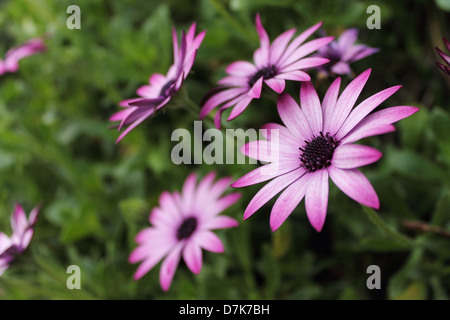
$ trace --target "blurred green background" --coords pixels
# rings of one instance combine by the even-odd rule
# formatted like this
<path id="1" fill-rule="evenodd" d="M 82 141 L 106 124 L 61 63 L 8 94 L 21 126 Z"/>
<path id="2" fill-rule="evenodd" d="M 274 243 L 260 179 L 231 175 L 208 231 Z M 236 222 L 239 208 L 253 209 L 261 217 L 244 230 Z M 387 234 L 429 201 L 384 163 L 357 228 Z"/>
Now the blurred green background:
<path id="1" fill-rule="evenodd" d="M 450 78 L 435 66 L 437 45 L 443 50 L 442 36 L 450 38 L 450 5 L 448 0 L 376 1 L 381 10 L 381 29 L 367 30 L 367 8 L 373 2 L 359 1 L 232 0 L 110 1 L 0 0 L 0 54 L 30 38 L 46 35 L 47 52 L 21 60 L 18 73 L 0 76 L 0 230 L 10 235 L 10 216 L 15 202 L 22 203 L 27 213 L 38 203 L 43 204 L 34 237 L 28 249 L 0 279 L 0 299 L 449 299 L 450 294 Z M 280 229 L 273 234 L 268 226 L 272 201 L 243 223 L 244 208 L 262 185 L 241 189 L 242 199 L 224 213 L 240 220 L 240 227 L 217 232 L 227 248 L 224 254 L 204 253 L 204 265 L 200 275 L 192 275 L 182 261 L 169 291 L 164 294 L 159 285 L 159 264 L 137 283 L 131 277 L 138 266 L 127 263 L 137 231 L 148 226 L 148 214 L 163 190 L 178 191 L 189 172 L 196 171 L 201 176 L 212 170 L 223 176 L 238 178 L 257 165 L 174 165 L 170 158 L 172 131 L 177 128 L 192 130 L 196 116 L 181 105 L 170 108 L 142 124 L 116 146 L 117 131 L 110 128 L 108 117 L 118 110 L 118 101 L 135 97 L 135 89 L 147 82 L 151 72 L 165 73 L 172 62 L 171 26 L 175 26 L 179 33 L 196 20 L 199 30 L 208 30 L 191 73 L 182 87 L 197 104 L 224 74 L 226 65 L 236 60 L 250 60 L 259 43 L 254 24 L 255 12 L 260 13 L 271 40 L 286 29 L 295 27 L 300 31 L 322 20 L 327 34 L 338 35 L 347 28 L 358 27 L 360 42 L 380 49 L 379 53 L 351 65 L 355 74 L 374 68 L 359 101 L 389 86 L 402 84 L 403 88 L 381 106 L 409 105 L 421 107 L 420 112 L 397 124 L 396 132 L 362 141 L 385 153 L 380 161 L 362 169 L 374 186 L 380 198 L 382 208 L 375 213 L 362 208 L 331 184 L 328 213 L 323 231 L 319 234 L 309 225 L 302 202 Z M 247 111 L 228 125 L 234 128 L 259 128 L 266 122 L 280 122 L 272 97 L 252 102 Z M 81 8 L 81 30 L 68 30 L 66 8 L 74 3 Z M 68 290 L 66 269 L 70 264 L 81 267 L 81 290 Z M 367 290 L 368 265 L 378 265 L 381 270 L 381 290 Z M 314 82 L 321 97 L 332 79 Z M 427 232 L 410 226 L 410 221 L 437 228 Z M 298 100 L 298 83 L 290 83 L 286 90 Z M 344 75 L 343 86 L 352 80 Z"/>

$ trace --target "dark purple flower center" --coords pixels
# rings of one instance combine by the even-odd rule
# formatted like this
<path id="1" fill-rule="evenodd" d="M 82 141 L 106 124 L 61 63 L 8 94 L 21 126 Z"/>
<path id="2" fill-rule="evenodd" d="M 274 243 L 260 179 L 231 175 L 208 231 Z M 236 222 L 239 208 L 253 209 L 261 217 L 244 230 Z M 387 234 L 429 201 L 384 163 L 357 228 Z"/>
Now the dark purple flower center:
<path id="1" fill-rule="evenodd" d="M 299 148 L 302 153 L 300 157 L 302 164 L 301 166 L 305 168 L 309 172 L 313 172 L 328 167 L 331 163 L 334 151 L 341 142 L 338 141 L 328 133 L 324 136 L 322 132 L 320 132 L 320 136 L 315 136 L 309 141 L 305 141 L 305 145 L 301 148 Z"/>
<path id="2" fill-rule="evenodd" d="M 197 219 L 194 217 L 189 217 L 185 219 L 184 220 L 179 227 L 176 234 L 178 240 L 182 240 L 190 237 L 195 230 L 196 230 L 197 224 Z"/>
<path id="3" fill-rule="evenodd" d="M 274 65 L 269 65 L 271 66 L 265 67 L 259 70 L 253 75 L 248 79 L 248 84 L 251 89 L 258 79 L 262 76 L 264 80 L 272 78 L 276 75 L 278 71 Z"/>
<path id="4" fill-rule="evenodd" d="M 169 80 L 161 89 L 159 95 L 159 96 L 164 97 L 166 97 L 170 95 L 171 93 L 171 86 L 177 81 L 173 80 Z"/>

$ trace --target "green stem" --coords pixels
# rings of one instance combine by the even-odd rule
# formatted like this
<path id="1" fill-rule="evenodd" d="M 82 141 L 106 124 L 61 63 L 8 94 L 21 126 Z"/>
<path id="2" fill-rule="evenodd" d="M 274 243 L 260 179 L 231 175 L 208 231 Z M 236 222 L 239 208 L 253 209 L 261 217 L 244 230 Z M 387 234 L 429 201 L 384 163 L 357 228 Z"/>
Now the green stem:
<path id="1" fill-rule="evenodd" d="M 408 237 L 404 235 L 401 234 L 387 225 L 379 216 L 373 209 L 367 207 L 363 207 L 363 209 L 368 216 L 371 221 L 384 233 L 391 237 L 393 239 L 409 247 L 413 247 L 414 243 L 414 241 Z"/>

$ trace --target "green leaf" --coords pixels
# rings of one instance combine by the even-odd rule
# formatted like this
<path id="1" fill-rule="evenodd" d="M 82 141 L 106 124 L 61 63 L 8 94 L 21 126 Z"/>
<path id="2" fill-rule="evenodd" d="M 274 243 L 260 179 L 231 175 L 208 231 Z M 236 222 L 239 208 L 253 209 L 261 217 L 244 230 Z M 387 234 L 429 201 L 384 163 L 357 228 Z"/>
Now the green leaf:
<path id="1" fill-rule="evenodd" d="M 363 249 L 379 252 L 389 252 L 402 251 L 409 250 L 410 247 L 403 242 L 399 242 L 395 240 L 377 236 L 369 237 L 361 239 L 360 244 Z"/>
<path id="2" fill-rule="evenodd" d="M 431 224 L 437 226 L 444 228 L 450 221 L 450 190 L 446 189 L 444 189 L 438 200 L 432 216 Z"/>

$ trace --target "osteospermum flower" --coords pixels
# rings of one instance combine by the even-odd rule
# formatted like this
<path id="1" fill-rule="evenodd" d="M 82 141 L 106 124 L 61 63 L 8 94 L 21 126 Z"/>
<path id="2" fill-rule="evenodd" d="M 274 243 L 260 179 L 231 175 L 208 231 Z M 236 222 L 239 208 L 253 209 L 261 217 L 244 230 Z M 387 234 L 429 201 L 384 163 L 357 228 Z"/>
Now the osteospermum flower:
<path id="1" fill-rule="evenodd" d="M 437 66 L 447 74 L 450 75 L 450 56 L 446 54 L 438 48 L 436 46 L 436 50 L 440 57 L 441 57 L 445 64 L 444 64 L 437 62 L 436 61 Z M 450 42 L 445 38 L 443 38 L 443 41 L 446 47 L 448 52 L 450 52 Z"/>
<path id="2" fill-rule="evenodd" d="M 20 205 L 16 205 L 13 213 L 11 217 L 11 224 L 13 232 L 11 238 L 2 232 L 0 232 L 0 277 L 8 268 L 17 255 L 19 255 L 28 247 L 34 232 L 33 228 L 38 216 L 39 208 L 35 207 L 31 212 L 27 220 L 27 218 L 23 209 Z"/>
<path id="3" fill-rule="evenodd" d="M 120 121 L 119 132 L 124 126 L 128 126 L 121 134 L 117 140 L 117 143 L 132 130 L 142 122 L 167 104 L 178 91 L 192 68 L 197 52 L 207 31 L 203 31 L 196 35 L 196 23 L 193 23 L 186 34 L 183 31 L 180 44 L 178 47 L 178 41 L 175 29 L 173 29 L 173 39 L 174 63 L 169 69 L 166 75 L 155 73 L 150 76 L 148 85 L 141 86 L 137 91 L 137 95 L 143 98 L 128 99 L 120 102 L 119 105 L 125 109 L 118 112 L 110 117 L 110 121 Z"/>
<path id="4" fill-rule="evenodd" d="M 17 47 L 8 50 L 5 56 L 4 60 L 0 59 L 0 75 L 10 72 L 9 73 L 17 72 L 19 65 L 19 61 L 24 58 L 46 50 L 46 46 L 41 38 L 34 38 Z"/>
<path id="5" fill-rule="evenodd" d="M 202 269 L 202 249 L 219 253 L 224 252 L 224 247 L 220 239 L 210 230 L 234 227 L 239 224 L 235 219 L 225 216 L 218 215 L 241 198 L 239 193 L 231 193 L 222 197 L 221 196 L 228 186 L 231 180 L 230 178 L 223 178 L 214 183 L 215 173 L 210 173 L 196 185 L 196 175 L 192 174 L 186 179 L 181 194 L 177 192 L 172 193 L 163 192 L 159 199 L 159 207 L 154 208 L 148 218 L 152 226 L 142 230 L 137 235 L 135 239 L 139 246 L 132 252 L 129 258 L 129 263 L 136 263 L 142 261 L 135 274 L 133 279 L 138 280 L 155 266 L 160 260 L 164 259 L 160 269 L 160 283 L 163 290 L 168 291 L 181 256 L 190 270 L 197 275 Z"/>
<path id="6" fill-rule="evenodd" d="M 358 29 L 352 28 L 343 32 L 338 39 L 319 49 L 317 54 L 313 55 L 315 56 L 329 59 L 329 62 L 323 65 L 318 68 L 324 73 L 328 73 L 330 72 L 341 75 L 351 73 L 350 64 L 358 60 L 362 59 L 379 51 L 379 49 L 370 47 L 362 44 L 355 44 L 358 34 Z"/>
<path id="7" fill-rule="evenodd" d="M 333 37 L 323 37 L 304 43 L 306 39 L 314 33 L 323 23 L 316 24 L 291 40 L 297 29 L 291 29 L 281 34 L 271 43 L 266 31 L 262 25 L 259 13 L 256 18 L 256 27 L 260 42 L 260 46 L 254 53 L 253 57 L 254 63 L 243 61 L 237 61 L 229 65 L 226 69 L 228 76 L 218 82 L 224 89 L 210 97 L 203 106 L 200 115 L 201 120 L 216 107 L 221 106 L 215 117 L 215 126 L 220 129 L 221 114 L 224 110 L 234 106 L 228 118 L 228 122 L 240 115 L 253 99 L 259 99 L 262 91 L 263 82 L 277 93 L 282 93 L 285 88 L 285 80 L 304 81 L 311 81 L 310 76 L 301 69 L 316 67 L 330 61 L 320 57 L 305 57 L 333 40 Z"/>
<path id="8" fill-rule="evenodd" d="M 242 150 L 247 156 L 270 163 L 254 170 L 240 178 L 230 186 L 235 187 L 242 187 L 273 179 L 262 188 L 250 202 L 244 213 L 245 220 L 272 198 L 283 190 L 273 206 L 270 217 L 270 226 L 273 231 L 277 230 L 297 206 L 304 197 L 307 216 L 311 224 L 317 231 L 321 231 L 326 217 L 329 187 L 328 178 L 350 198 L 366 206 L 379 209 L 379 199 L 368 179 L 357 168 L 375 162 L 382 156 L 381 152 L 371 147 L 354 143 L 365 137 L 387 133 L 395 130 L 393 123 L 418 111 L 418 108 L 409 106 L 396 106 L 371 113 L 374 109 L 398 90 L 400 86 L 391 87 L 375 94 L 353 107 L 372 70 L 368 69 L 352 81 L 338 97 L 341 79 L 337 78 L 328 89 L 321 103 L 311 82 L 303 82 L 300 91 L 300 107 L 292 97 L 287 94 L 280 95 L 277 104 L 278 112 L 285 126 L 273 123 L 265 125 L 267 140 L 253 141 L 243 146 Z M 274 137 L 278 138 L 273 144 Z"/>

